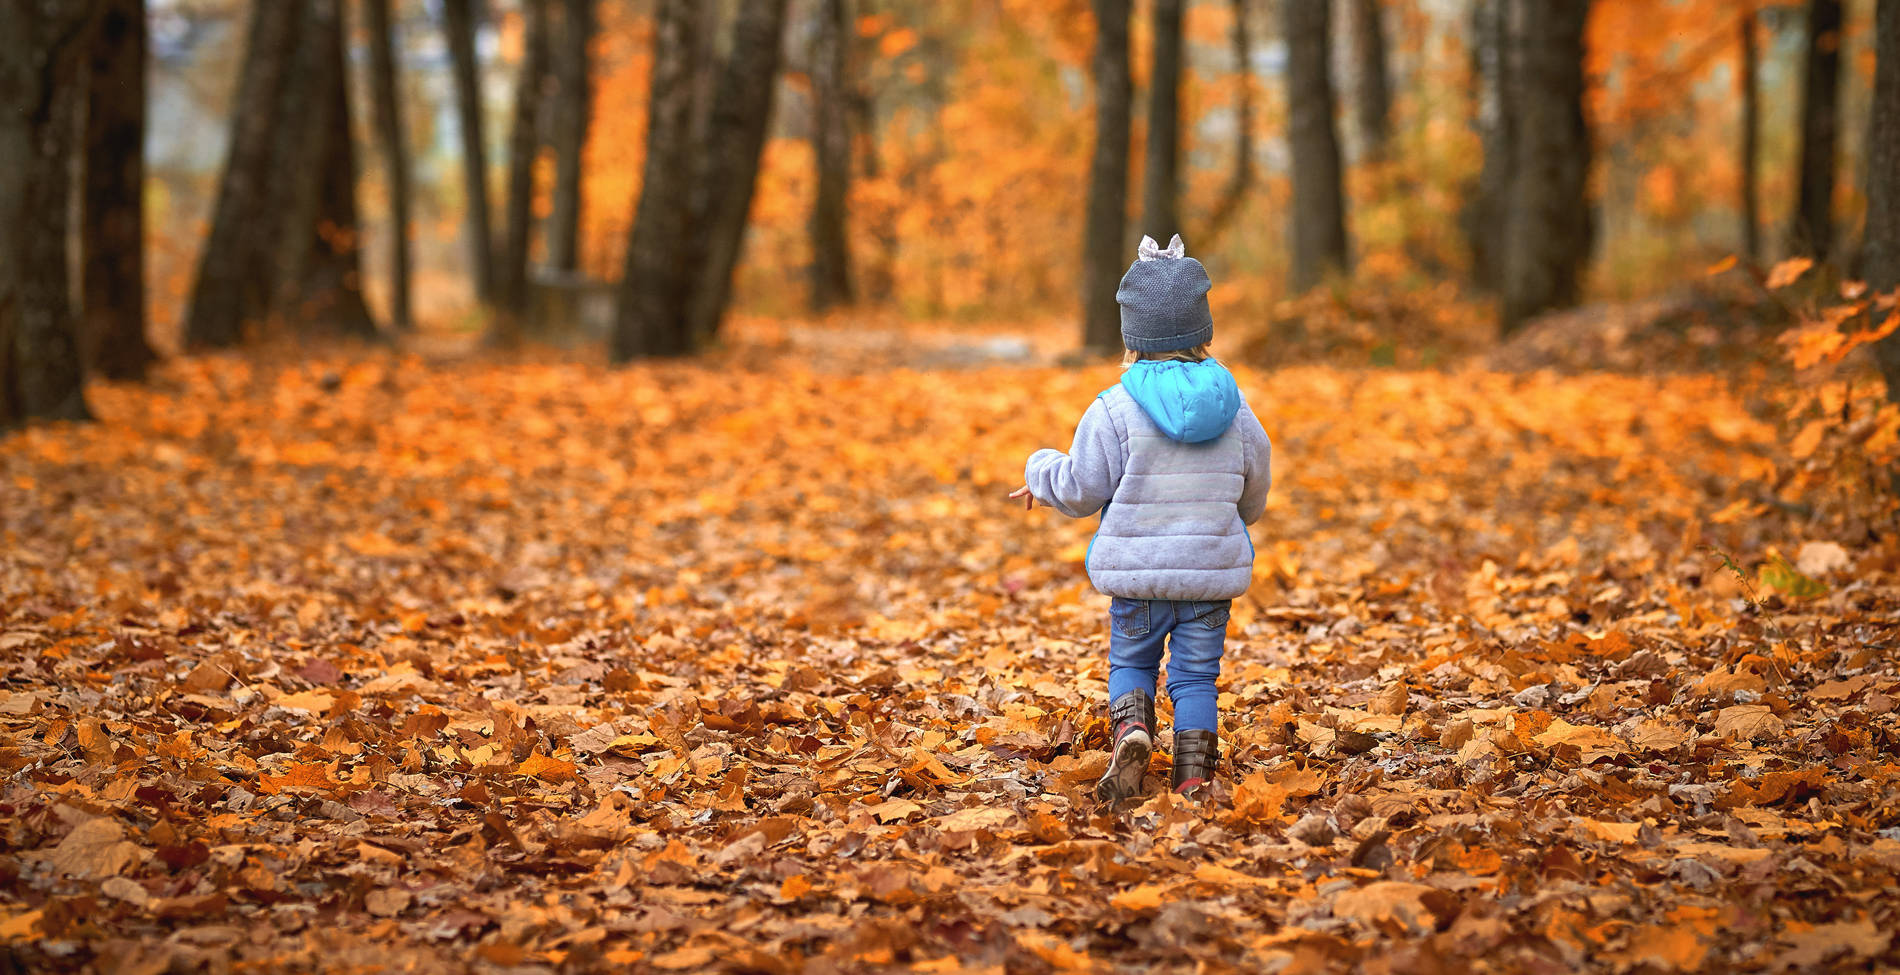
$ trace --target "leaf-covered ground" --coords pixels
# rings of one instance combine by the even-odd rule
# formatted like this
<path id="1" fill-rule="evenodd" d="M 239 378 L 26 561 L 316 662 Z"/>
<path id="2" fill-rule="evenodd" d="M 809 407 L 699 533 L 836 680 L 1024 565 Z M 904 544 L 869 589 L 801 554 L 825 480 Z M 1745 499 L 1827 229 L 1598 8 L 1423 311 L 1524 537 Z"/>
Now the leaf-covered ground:
<path id="1" fill-rule="evenodd" d="M 1104 609 L 1078 564 L 1091 526 L 1006 502 L 1029 449 L 1060 444 L 1114 368 L 981 367 L 921 372 L 839 355 L 752 350 L 614 372 L 582 363 L 435 365 L 389 354 L 274 364 L 216 357 L 172 363 L 151 389 L 95 388 L 99 425 L 29 430 L 0 441 L 0 950 L 28 969 L 203 970 L 1078 970 L 1774 970 L 1900 964 L 1900 814 L 1893 542 L 1791 537 L 1770 505 L 1777 436 L 1721 380 L 1338 369 L 1237 370 L 1278 449 L 1253 590 L 1236 608 L 1223 683 L 1225 780 L 1210 797 L 1097 806 L 1087 788 L 1103 766 Z M 1755 568 L 1775 547 L 1801 562 L 1800 600 L 1759 585 Z"/>

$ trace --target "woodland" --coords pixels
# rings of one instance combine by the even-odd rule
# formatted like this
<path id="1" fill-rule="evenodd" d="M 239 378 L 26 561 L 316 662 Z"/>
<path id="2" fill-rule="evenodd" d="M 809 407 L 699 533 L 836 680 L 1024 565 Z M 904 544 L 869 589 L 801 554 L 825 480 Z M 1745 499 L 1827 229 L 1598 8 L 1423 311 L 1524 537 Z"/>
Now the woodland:
<path id="1" fill-rule="evenodd" d="M 0 0 L 0 967 L 71 972 L 1811 972 L 1900 968 L 1900 0 Z M 1083 409 L 1122 375 L 1117 285 L 1141 237 L 1181 234 L 1213 278 L 1214 346 L 1274 441 L 1273 488 L 1226 637 L 1216 781 L 1173 794 L 1164 732 L 1140 796 L 1105 804 L 1091 790 L 1109 764 L 1107 605 L 1082 568 L 1094 526 L 1010 502 L 1030 451 L 1066 444 Z"/>

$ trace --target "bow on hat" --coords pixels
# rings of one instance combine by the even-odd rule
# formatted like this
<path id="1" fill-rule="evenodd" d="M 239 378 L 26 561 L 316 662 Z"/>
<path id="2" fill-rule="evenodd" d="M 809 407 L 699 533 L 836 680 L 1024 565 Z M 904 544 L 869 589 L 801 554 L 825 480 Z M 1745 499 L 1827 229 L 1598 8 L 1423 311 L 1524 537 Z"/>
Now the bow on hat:
<path id="1" fill-rule="evenodd" d="M 1178 259 L 1185 257 L 1185 245 L 1180 235 L 1175 233 L 1166 249 L 1161 248 L 1151 236 L 1143 236 L 1138 247 L 1138 259 L 1143 262 L 1164 258 Z"/>

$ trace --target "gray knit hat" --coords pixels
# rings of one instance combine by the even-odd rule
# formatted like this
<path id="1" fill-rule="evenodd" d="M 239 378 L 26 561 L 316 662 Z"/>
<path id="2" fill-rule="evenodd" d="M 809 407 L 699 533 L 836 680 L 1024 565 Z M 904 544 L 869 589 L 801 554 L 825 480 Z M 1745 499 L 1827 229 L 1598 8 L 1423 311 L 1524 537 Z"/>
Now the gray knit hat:
<path id="1" fill-rule="evenodd" d="M 1126 348 L 1140 352 L 1165 352 L 1191 348 L 1211 341 L 1214 328 L 1206 295 L 1212 283 L 1200 261 L 1186 257 L 1184 243 L 1178 233 L 1164 250 L 1150 237 L 1142 237 L 1137 258 L 1122 278 L 1115 297 L 1121 309 L 1122 335 Z"/>

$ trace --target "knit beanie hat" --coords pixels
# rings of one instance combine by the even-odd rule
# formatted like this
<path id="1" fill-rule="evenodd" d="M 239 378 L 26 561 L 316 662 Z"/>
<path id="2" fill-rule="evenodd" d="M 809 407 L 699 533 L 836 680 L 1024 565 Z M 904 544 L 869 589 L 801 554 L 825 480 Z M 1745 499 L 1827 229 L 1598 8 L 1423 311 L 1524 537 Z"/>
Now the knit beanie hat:
<path id="1" fill-rule="evenodd" d="M 1151 237 L 1143 236 L 1138 249 L 1138 257 L 1122 278 L 1115 297 L 1121 309 L 1122 335 L 1126 348 L 1140 352 L 1165 352 L 1191 348 L 1211 341 L 1214 328 L 1206 295 L 1212 284 L 1201 262 L 1185 256 L 1184 244 L 1178 233 L 1164 250 Z"/>

